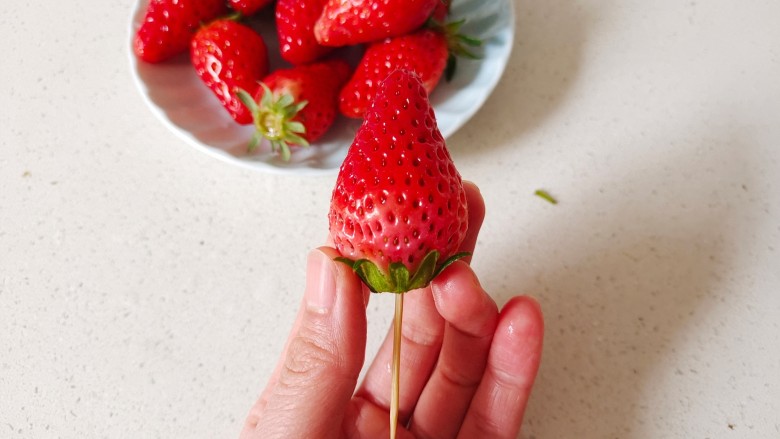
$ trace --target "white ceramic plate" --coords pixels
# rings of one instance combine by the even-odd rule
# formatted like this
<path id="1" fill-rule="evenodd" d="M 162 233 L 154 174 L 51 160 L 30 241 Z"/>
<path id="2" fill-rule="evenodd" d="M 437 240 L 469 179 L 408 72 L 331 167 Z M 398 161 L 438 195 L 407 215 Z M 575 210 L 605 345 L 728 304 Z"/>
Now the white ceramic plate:
<path id="1" fill-rule="evenodd" d="M 137 60 L 129 43 L 129 54 L 133 74 L 137 86 L 151 110 L 166 126 L 194 147 L 210 155 L 244 167 L 270 172 L 316 175 L 337 172 L 361 122 L 340 116 L 328 133 L 310 148 L 294 150 L 292 160 L 284 162 L 264 145 L 251 154 L 247 154 L 247 144 L 252 134 L 252 126 L 240 126 L 232 120 L 216 98 L 198 78 L 186 55 L 164 63 L 151 65 Z M 442 81 L 430 95 L 442 136 L 447 138 L 463 125 L 482 105 L 494 88 L 503 73 L 512 48 L 514 29 L 513 0 L 454 0 L 451 11 L 451 20 L 467 18 L 461 32 L 484 40 L 480 60 L 460 59 L 457 72 L 451 82 Z M 287 67 L 278 54 L 272 10 L 258 17 L 254 27 L 259 30 L 268 45 L 271 68 Z M 130 25 L 130 42 L 141 22 L 148 0 L 139 0 L 133 13 Z"/>

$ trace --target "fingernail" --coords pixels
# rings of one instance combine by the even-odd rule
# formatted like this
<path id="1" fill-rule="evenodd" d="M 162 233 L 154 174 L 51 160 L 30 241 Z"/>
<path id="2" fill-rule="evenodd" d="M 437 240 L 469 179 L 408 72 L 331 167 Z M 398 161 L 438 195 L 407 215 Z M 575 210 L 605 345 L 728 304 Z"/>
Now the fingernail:
<path id="1" fill-rule="evenodd" d="M 320 250 L 312 250 L 309 254 L 308 259 L 305 298 L 308 309 L 317 313 L 323 314 L 327 314 L 333 306 L 335 301 L 336 287 L 336 278 L 334 262 Z"/>

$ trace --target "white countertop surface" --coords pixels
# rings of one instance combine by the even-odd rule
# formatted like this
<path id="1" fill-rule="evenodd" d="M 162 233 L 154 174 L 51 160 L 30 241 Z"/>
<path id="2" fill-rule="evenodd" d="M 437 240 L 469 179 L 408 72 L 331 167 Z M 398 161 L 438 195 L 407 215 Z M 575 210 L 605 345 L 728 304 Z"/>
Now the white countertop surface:
<path id="1" fill-rule="evenodd" d="M 543 362 L 521 437 L 541 439 L 780 438 L 780 26 L 778 1 L 517 0 L 515 47 L 505 75 L 480 112 L 447 142 L 463 176 L 481 186 L 489 210 L 473 263 L 484 284 L 500 304 L 516 293 L 532 294 L 542 302 L 547 326 Z M 301 298 L 306 251 L 322 243 L 327 232 L 327 210 L 335 175 L 312 177 L 266 174 L 226 164 L 191 148 L 153 117 L 134 85 L 128 61 L 128 22 L 135 6 L 132 1 L 8 2 L 0 18 L 3 58 L 0 70 L 0 411 L 0 438 L 236 438 L 244 416 L 270 372 Z M 370 351 L 376 348 L 392 315 L 392 302 L 381 296 L 370 305 Z M 552 206 L 532 193 L 543 187 L 561 202 Z"/>

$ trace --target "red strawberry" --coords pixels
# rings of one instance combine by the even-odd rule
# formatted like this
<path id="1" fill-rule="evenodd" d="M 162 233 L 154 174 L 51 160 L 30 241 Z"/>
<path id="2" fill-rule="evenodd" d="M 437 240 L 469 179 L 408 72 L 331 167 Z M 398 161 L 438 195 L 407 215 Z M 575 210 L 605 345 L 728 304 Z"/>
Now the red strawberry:
<path id="1" fill-rule="evenodd" d="M 430 93 L 439 81 L 447 64 L 448 52 L 447 39 L 440 33 L 427 28 L 408 35 L 388 39 L 373 44 L 368 47 L 356 69 L 354 75 L 340 93 L 339 110 L 348 117 L 361 118 L 367 110 L 381 82 L 388 74 L 397 69 L 403 69 L 413 71 L 419 75 L 426 92 Z"/>
<path id="2" fill-rule="evenodd" d="M 134 38 L 134 51 L 137 57 L 146 62 L 155 63 L 163 61 L 186 51 L 193 35 L 201 24 L 210 21 L 227 12 L 224 0 L 151 0 L 147 7 L 143 21 Z"/>
<path id="3" fill-rule="evenodd" d="M 434 20 L 440 23 L 445 23 L 446 19 L 449 14 L 451 4 L 451 0 L 439 0 L 436 5 L 431 17 Z"/>
<path id="4" fill-rule="evenodd" d="M 425 89 L 428 93 L 432 92 L 446 70 L 448 80 L 454 70 L 456 55 L 474 58 L 473 54 L 466 50 L 463 45 L 479 45 L 480 41 L 458 34 L 458 30 L 463 21 L 444 25 L 432 24 L 432 28 L 422 29 L 410 34 L 386 39 L 372 44 L 367 48 L 353 76 L 341 92 L 339 100 L 339 108 L 341 113 L 349 117 L 358 118 L 362 117 L 373 98 L 377 87 L 388 74 L 397 69 L 411 70 L 419 75 Z"/>
<path id="5" fill-rule="evenodd" d="M 406 34 L 418 28 L 428 19 L 439 0 L 364 0 L 360 1 L 328 0 L 314 30 L 317 40 L 322 44 L 328 46 L 343 46 L 379 40 L 387 37 Z"/>
<path id="6" fill-rule="evenodd" d="M 279 44 L 282 58 L 293 64 L 303 64 L 313 61 L 329 52 L 332 48 L 320 45 L 317 41 L 314 34 L 314 27 L 323 10 L 326 0 L 277 0 L 276 9 L 276 21 Z"/>
<path id="7" fill-rule="evenodd" d="M 216 95 L 237 123 L 246 124 L 252 123 L 252 115 L 234 94 L 236 89 L 255 89 L 258 83 L 268 72 L 267 48 L 261 36 L 251 28 L 232 20 L 222 19 L 213 22 L 199 30 L 191 42 L 191 60 L 199 76 Z"/>
<path id="8" fill-rule="evenodd" d="M 237 94 L 252 116 L 257 130 L 250 144 L 250 150 L 255 148 L 263 137 L 271 142 L 272 150 L 279 152 L 284 160 L 290 160 L 290 145 L 306 146 L 321 137 L 333 123 L 337 114 L 337 98 L 338 92 L 351 73 L 349 65 L 341 60 L 332 60 L 324 62 L 311 64 L 285 69 L 276 70 L 264 79 L 254 98 L 242 89 Z"/>
<path id="9" fill-rule="evenodd" d="M 266 6 L 272 2 L 272 0 L 229 0 L 229 4 L 234 10 L 239 12 L 245 16 L 250 16 L 256 13 Z"/>
<path id="10" fill-rule="evenodd" d="M 332 197 L 329 219 L 330 232 L 336 247 L 343 257 L 340 261 L 349 263 L 373 291 L 403 292 L 424 286 L 449 262 L 464 255 L 456 253 L 467 231 L 467 205 L 461 178 L 453 163 L 436 123 L 433 111 L 422 83 L 412 72 L 398 70 L 390 74 L 381 84 L 340 170 Z"/>

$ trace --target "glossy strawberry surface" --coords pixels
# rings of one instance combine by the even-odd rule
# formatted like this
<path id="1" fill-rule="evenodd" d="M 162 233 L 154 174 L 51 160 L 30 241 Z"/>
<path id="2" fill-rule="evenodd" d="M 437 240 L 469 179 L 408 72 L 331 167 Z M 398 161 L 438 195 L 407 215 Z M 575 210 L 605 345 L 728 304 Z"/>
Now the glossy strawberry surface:
<path id="1" fill-rule="evenodd" d="M 232 9 L 239 12 L 245 16 L 250 16 L 256 13 L 262 9 L 266 6 L 272 3 L 273 0 L 229 0 L 229 4 Z"/>
<path id="2" fill-rule="evenodd" d="M 199 30 L 192 41 L 190 50 L 191 60 L 198 75 L 214 93 L 233 118 L 239 123 L 244 124 L 252 123 L 252 116 L 248 109 L 239 101 L 235 94 L 236 88 L 247 90 L 255 90 L 259 82 L 268 72 L 268 56 L 266 46 L 261 36 L 251 28 L 233 20 L 223 19 L 212 22 Z"/>
<path id="3" fill-rule="evenodd" d="M 355 260 L 367 259 L 385 272 L 391 263 L 402 263 L 413 273 L 425 257 L 435 249 L 443 260 L 456 253 L 467 230 L 467 207 L 461 177 L 456 169 L 439 130 L 424 87 L 418 76 L 408 71 L 396 70 L 382 82 L 341 167 L 333 193 L 329 217 L 330 232 L 336 247 L 344 257 Z"/>
<path id="4" fill-rule="evenodd" d="M 326 0 L 277 0 L 275 13 L 280 52 L 283 59 L 293 64 L 302 64 L 311 62 L 330 52 L 332 48 L 320 45 L 314 34 L 314 25 L 322 13 Z"/>
<path id="5" fill-rule="evenodd" d="M 199 26 L 210 21 L 227 12 L 227 7 L 224 0 L 151 0 L 148 5 L 141 25 L 137 31 L 133 43 L 133 49 L 137 57 L 144 61 L 154 63 L 161 62 L 179 54 L 187 51 L 190 41 Z"/>
<path id="6" fill-rule="evenodd" d="M 342 46 L 375 41 L 387 37 L 406 34 L 420 27 L 429 17 L 440 0 L 329 0 L 325 5 L 322 15 L 317 22 L 315 28 L 315 36 L 321 44 L 329 46 Z"/>
<path id="7" fill-rule="evenodd" d="M 391 38 L 372 44 L 367 48 L 352 77 L 340 93 L 339 106 L 341 113 L 348 117 L 362 118 L 383 79 L 394 70 L 401 69 L 413 71 L 418 74 L 426 91 L 430 93 L 438 83 L 446 67 L 449 54 L 447 39 L 442 33 L 428 29 L 423 29 L 411 34 Z"/>

